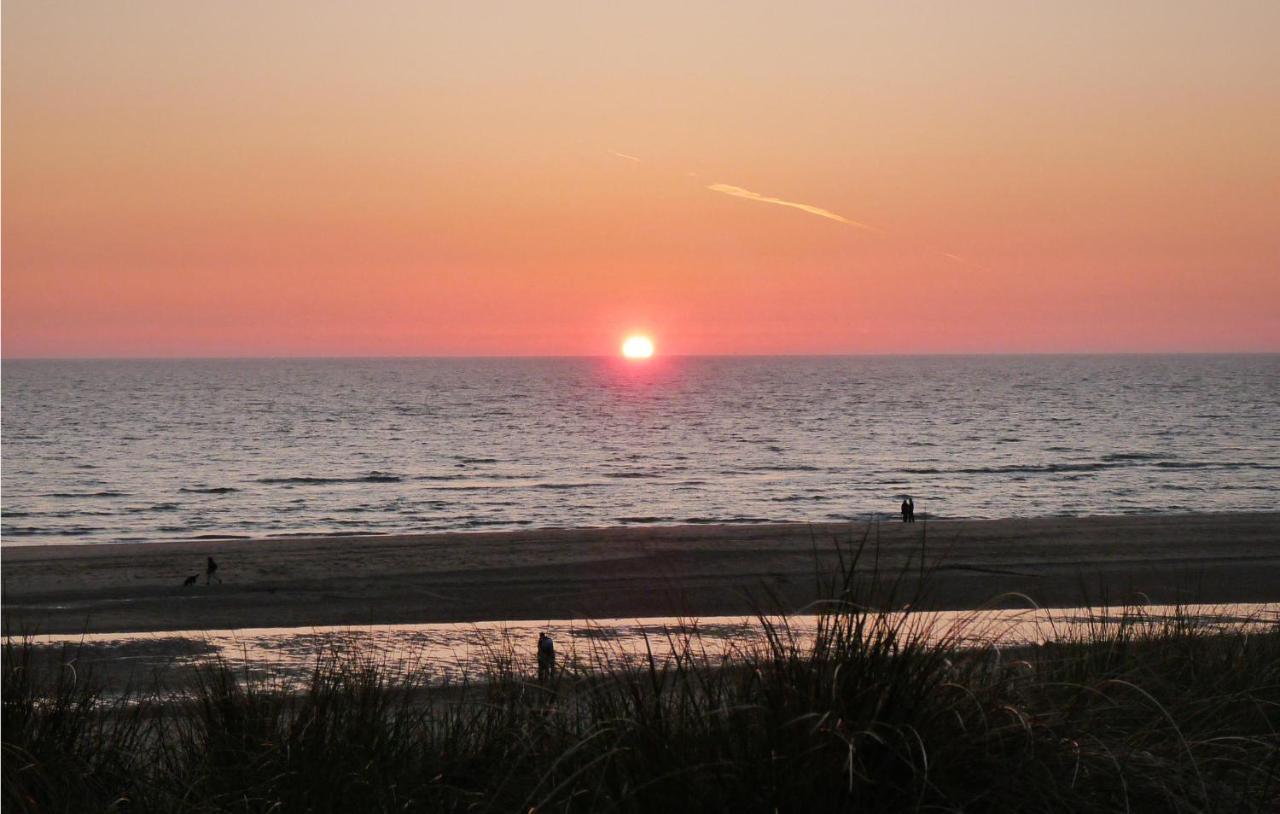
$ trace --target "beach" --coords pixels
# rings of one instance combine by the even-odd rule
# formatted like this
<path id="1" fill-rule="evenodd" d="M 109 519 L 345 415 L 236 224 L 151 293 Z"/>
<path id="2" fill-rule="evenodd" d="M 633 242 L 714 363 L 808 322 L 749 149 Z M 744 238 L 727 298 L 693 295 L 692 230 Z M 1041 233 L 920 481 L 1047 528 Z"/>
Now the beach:
<path id="1" fill-rule="evenodd" d="M 1280 513 L 1269 512 L 898 522 L 731 524 L 533 530 L 508 532 L 210 540 L 133 544 L 11 546 L 3 548 L 3 605 L 6 633 L 59 634 L 380 624 L 744 614 L 759 610 L 808 611 L 829 594 L 828 578 L 851 552 L 860 549 L 859 575 L 878 574 L 882 598 L 946 609 L 1036 603 L 1049 608 L 1087 604 L 1280 602 Z M 205 557 L 218 561 L 217 581 L 205 586 Z M 199 574 L 197 585 L 183 586 L 185 578 Z"/>

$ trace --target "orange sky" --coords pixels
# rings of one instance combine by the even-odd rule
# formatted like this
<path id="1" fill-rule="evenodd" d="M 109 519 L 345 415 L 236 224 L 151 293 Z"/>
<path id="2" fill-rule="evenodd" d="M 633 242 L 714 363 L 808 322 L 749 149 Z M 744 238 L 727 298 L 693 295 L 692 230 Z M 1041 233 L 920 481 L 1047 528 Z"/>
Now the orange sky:
<path id="1" fill-rule="evenodd" d="M 1280 2 L 663 3 L 562 3 L 74 2 L 8 0 L 3 5 L 3 351 L 5 356 L 612 354 L 627 331 L 649 330 L 665 353 L 800 353 L 1280 350 Z"/>

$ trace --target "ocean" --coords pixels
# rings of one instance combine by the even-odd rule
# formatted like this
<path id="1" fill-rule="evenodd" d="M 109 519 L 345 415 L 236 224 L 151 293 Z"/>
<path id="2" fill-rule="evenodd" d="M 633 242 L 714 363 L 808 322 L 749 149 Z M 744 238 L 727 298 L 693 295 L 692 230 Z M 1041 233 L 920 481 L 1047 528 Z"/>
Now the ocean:
<path id="1" fill-rule="evenodd" d="M 638 363 L 609 358 L 506 359 L 10 360 L 3 362 L 2 531 L 4 544 L 103 543 L 224 537 L 450 531 L 610 525 L 833 520 L 893 517 L 904 494 L 914 496 L 918 515 L 973 518 L 1166 512 L 1275 510 L 1280 489 L 1280 355 L 1207 356 L 1028 356 L 657 358 Z"/>

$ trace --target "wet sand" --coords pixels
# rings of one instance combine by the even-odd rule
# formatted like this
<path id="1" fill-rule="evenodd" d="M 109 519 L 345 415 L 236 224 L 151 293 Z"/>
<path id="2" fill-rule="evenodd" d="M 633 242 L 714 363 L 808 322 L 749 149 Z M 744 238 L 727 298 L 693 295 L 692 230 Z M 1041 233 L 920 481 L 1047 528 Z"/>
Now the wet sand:
<path id="1" fill-rule="evenodd" d="M 882 592 L 901 575 L 898 599 L 914 597 L 922 558 L 927 566 L 925 604 L 942 610 L 976 607 L 1015 591 L 1048 608 L 1131 601 L 1220 603 L 1280 601 L 1280 513 L 1243 513 L 889 523 L 741 525 L 556 529 L 482 533 L 200 541 L 165 543 L 6 547 L 0 555 L 5 632 L 74 633 L 518 620 L 743 614 L 762 608 L 798 611 L 827 595 L 823 584 L 839 565 L 837 552 L 865 542 L 858 573 L 880 573 Z M 204 586 L 203 568 L 209 554 L 217 559 L 222 582 Z M 198 586 L 182 587 L 184 577 L 201 573 Z M 1008 596 L 1000 605 L 1026 604 Z"/>

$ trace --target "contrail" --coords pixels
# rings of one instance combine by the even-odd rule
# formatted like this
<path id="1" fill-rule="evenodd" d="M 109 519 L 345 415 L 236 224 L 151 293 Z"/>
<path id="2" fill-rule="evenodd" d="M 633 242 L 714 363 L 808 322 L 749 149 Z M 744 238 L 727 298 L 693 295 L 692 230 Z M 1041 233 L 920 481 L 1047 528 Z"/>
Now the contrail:
<path id="1" fill-rule="evenodd" d="M 862 230 L 883 235 L 889 234 L 880 228 L 866 223 L 852 220 L 830 210 L 808 204 L 790 201 L 761 194 L 735 185 L 716 183 L 704 187 L 715 192 L 754 201 L 788 207 L 831 220 Z M 986 267 L 954 254 L 935 250 L 936 254 L 960 265 L 982 270 L 990 270 Z M 632 162 L 642 163 L 642 158 L 607 148 L 606 152 L 613 156 Z M 686 172 L 686 177 L 696 178 L 698 173 Z"/>
<path id="2" fill-rule="evenodd" d="M 871 225 L 852 220 L 829 210 L 807 204 L 789 201 L 778 198 L 767 196 L 733 185 L 716 183 L 708 185 L 707 189 L 721 193 L 750 200 L 794 208 L 815 215 L 829 219 L 864 230 L 883 234 L 883 230 Z"/>
<path id="3" fill-rule="evenodd" d="M 961 265 L 972 268 L 985 271 L 991 271 L 989 267 L 970 261 L 960 256 L 947 252 L 939 252 L 937 253 Z"/>

